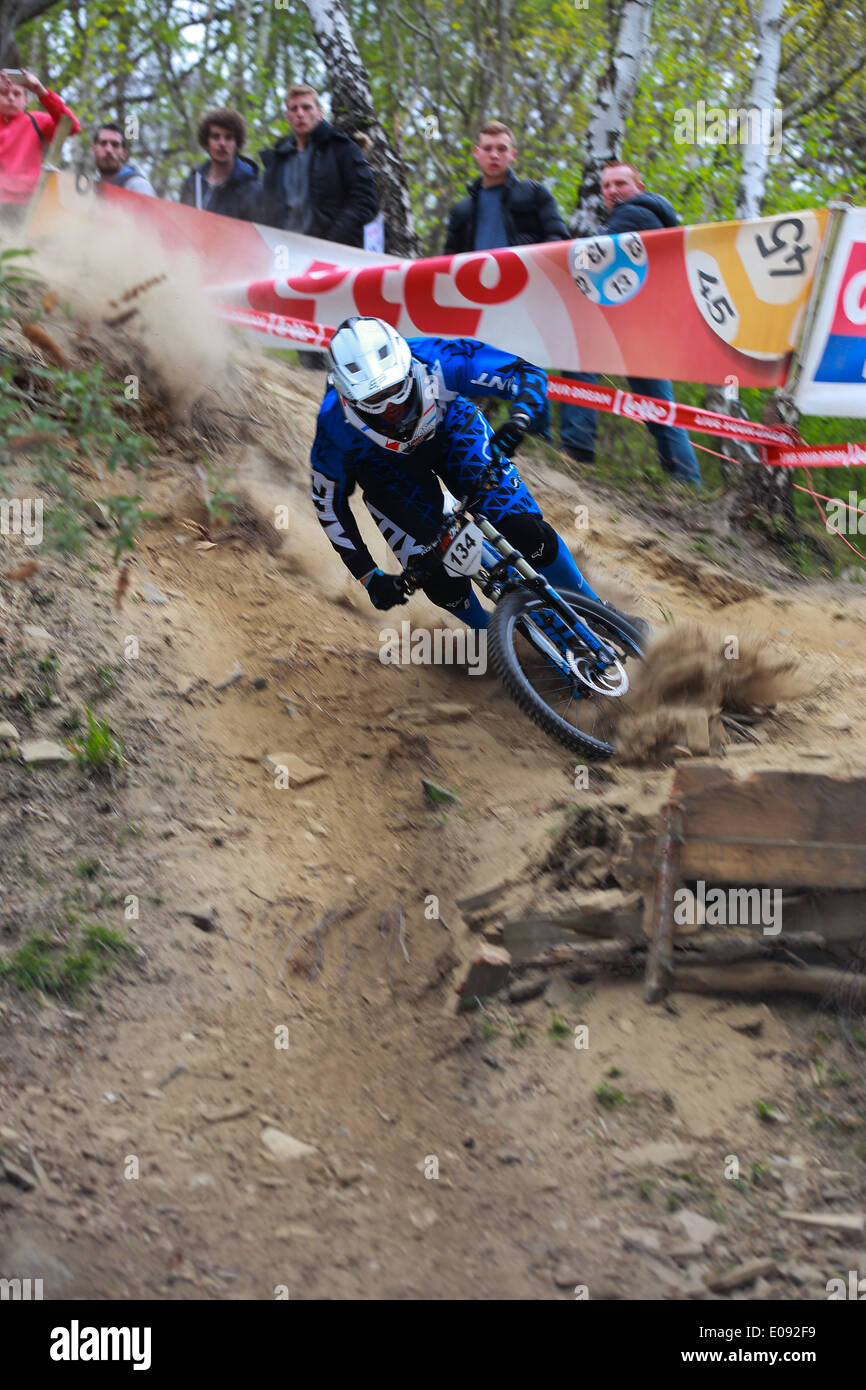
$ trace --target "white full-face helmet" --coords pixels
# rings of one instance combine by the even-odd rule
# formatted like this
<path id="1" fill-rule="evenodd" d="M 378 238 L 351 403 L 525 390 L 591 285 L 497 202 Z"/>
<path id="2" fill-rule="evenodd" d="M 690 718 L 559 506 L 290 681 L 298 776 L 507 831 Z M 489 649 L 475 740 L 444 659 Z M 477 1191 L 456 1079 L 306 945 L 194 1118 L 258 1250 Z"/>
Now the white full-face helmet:
<path id="1" fill-rule="evenodd" d="M 438 422 L 436 378 L 426 365 L 412 357 L 408 343 L 389 324 L 377 318 L 351 317 L 343 322 L 334 333 L 329 348 L 331 367 L 330 380 L 338 394 L 346 420 L 374 442 L 391 451 L 407 453 L 434 433 Z"/>

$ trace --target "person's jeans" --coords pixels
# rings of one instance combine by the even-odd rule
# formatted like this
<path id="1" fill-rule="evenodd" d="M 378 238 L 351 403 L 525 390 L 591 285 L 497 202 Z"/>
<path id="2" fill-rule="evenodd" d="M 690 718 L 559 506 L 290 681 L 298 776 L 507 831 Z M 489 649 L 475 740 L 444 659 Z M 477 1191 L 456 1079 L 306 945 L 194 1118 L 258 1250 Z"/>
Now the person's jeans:
<path id="1" fill-rule="evenodd" d="M 699 489 L 703 484 L 695 453 L 687 434 L 683 429 L 671 426 L 647 423 L 647 427 L 655 439 L 661 467 L 677 480 Z M 584 450 L 592 454 L 595 449 L 598 411 L 570 404 L 563 404 L 561 418 L 561 439 L 564 447 Z M 665 380 L 628 377 L 628 385 L 633 392 L 672 402 L 674 398 L 671 383 Z M 599 374 L 562 372 L 566 377 L 592 384 L 599 382 Z"/>

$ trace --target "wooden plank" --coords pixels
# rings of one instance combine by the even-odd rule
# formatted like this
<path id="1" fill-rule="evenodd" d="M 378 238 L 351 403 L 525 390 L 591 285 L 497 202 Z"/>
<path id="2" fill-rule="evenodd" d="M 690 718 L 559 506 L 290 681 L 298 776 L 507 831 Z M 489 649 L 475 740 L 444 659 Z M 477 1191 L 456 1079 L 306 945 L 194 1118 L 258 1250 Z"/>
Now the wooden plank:
<path id="1" fill-rule="evenodd" d="M 680 880 L 680 855 L 683 835 L 682 804 L 673 794 L 663 810 L 657 849 L 655 891 L 650 943 L 647 955 L 644 996 L 647 1003 L 655 1003 L 665 998 L 671 981 L 673 962 L 674 892 Z"/>
<path id="2" fill-rule="evenodd" d="M 697 838 L 692 836 L 690 823 L 686 819 L 684 843 L 681 848 L 680 879 L 704 879 L 706 883 L 834 890 L 866 889 L 866 847 L 860 843 L 815 841 L 807 843 L 756 837 L 748 838 L 712 836 Z M 613 867 L 617 877 L 628 883 L 644 883 L 652 878 L 654 870 L 655 840 L 653 836 L 634 836 Z"/>
<path id="3" fill-rule="evenodd" d="M 866 892 L 840 892 L 828 894 L 809 894 L 789 905 L 783 903 L 783 937 L 789 931 L 815 930 L 821 934 L 828 943 L 851 941 L 866 937 Z"/>
<path id="4" fill-rule="evenodd" d="M 778 841 L 835 842 L 861 845 L 866 856 L 866 778 L 843 778 L 805 772 L 763 771 L 741 780 L 728 769 L 702 765 L 695 766 L 679 765 L 675 786 L 683 798 L 686 833 L 689 838 L 768 838 Z"/>
<path id="5" fill-rule="evenodd" d="M 503 923 L 502 941 L 517 961 L 535 955 L 542 948 L 572 941 L 575 933 L 594 938 L 625 937 L 636 940 L 642 937 L 642 898 L 640 893 L 623 894 L 620 890 L 603 890 L 587 893 L 571 907 L 557 913 L 526 913 Z"/>

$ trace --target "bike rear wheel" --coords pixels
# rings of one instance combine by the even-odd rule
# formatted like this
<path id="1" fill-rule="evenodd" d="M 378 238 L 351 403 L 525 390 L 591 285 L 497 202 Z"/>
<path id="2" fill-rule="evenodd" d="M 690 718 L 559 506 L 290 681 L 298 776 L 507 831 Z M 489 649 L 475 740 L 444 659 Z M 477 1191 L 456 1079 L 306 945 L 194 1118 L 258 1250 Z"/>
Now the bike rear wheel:
<path id="1" fill-rule="evenodd" d="M 596 678 L 588 648 L 576 638 L 567 647 L 576 670 L 565 673 L 531 641 L 532 633 L 556 614 L 544 597 L 526 589 L 514 589 L 500 600 L 490 620 L 488 639 L 493 668 L 514 701 L 543 730 L 562 745 L 593 760 L 609 759 L 615 752 L 615 727 L 629 683 L 624 667 L 628 658 L 642 659 L 644 640 L 632 625 L 596 600 L 564 590 L 558 593 L 584 624 L 612 650 L 617 662 Z M 592 689 L 575 671 L 585 670 L 598 686 Z"/>

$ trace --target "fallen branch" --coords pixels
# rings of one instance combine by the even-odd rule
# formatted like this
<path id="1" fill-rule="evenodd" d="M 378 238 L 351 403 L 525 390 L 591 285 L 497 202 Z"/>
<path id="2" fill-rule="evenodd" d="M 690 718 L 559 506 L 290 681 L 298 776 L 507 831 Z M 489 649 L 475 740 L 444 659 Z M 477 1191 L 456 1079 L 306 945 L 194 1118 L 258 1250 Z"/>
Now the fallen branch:
<path id="1" fill-rule="evenodd" d="M 316 945 L 316 960 L 309 977 L 311 983 L 316 979 L 324 963 L 324 952 L 323 941 L 330 927 L 360 911 L 364 904 L 360 903 L 341 909 L 328 909 L 314 926 L 301 933 L 290 946 L 284 956 L 278 983 L 282 983 L 282 977 L 285 965 L 293 953 L 296 946 L 311 939 Z"/>
<path id="2" fill-rule="evenodd" d="M 636 954 L 642 955 L 644 948 L 626 939 L 617 939 L 610 941 L 587 943 L 564 943 L 550 948 L 538 955 L 525 960 L 512 962 L 512 973 L 519 975 L 532 968 L 551 969 L 583 963 L 616 966 L 624 965 Z"/>
<path id="3" fill-rule="evenodd" d="M 769 961 L 758 964 L 718 968 L 694 966 L 677 966 L 673 973 L 674 989 L 700 993 L 727 992 L 752 994 L 764 992 L 808 994 L 852 1006 L 866 1005 L 866 975 L 859 975 L 822 966 L 796 967 L 779 961 Z"/>

